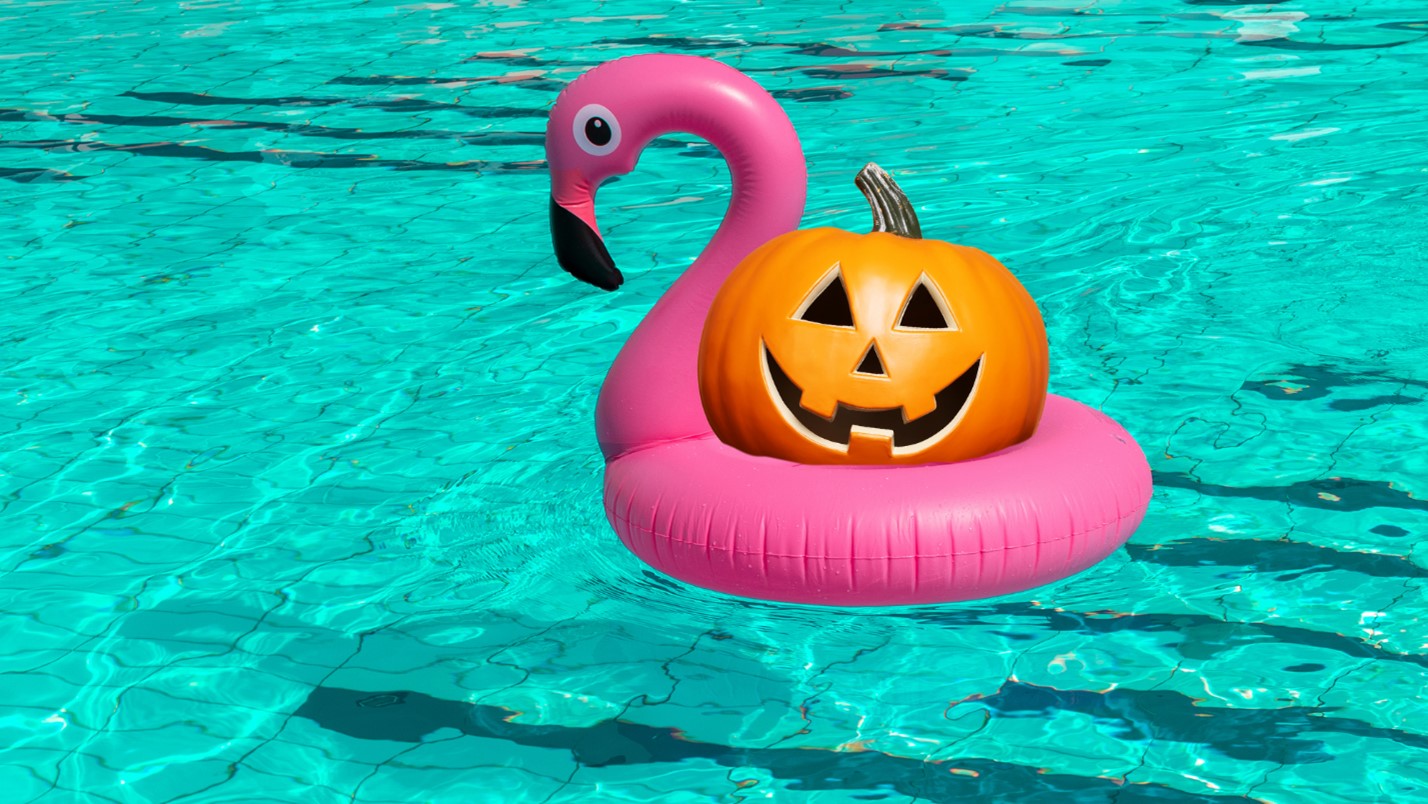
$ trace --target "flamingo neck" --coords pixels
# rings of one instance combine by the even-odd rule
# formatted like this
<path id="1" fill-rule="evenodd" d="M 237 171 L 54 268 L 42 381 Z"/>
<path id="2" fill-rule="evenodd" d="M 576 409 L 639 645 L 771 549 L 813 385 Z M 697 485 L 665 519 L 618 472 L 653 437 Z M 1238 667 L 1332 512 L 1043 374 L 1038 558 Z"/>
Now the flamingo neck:
<path id="1" fill-rule="evenodd" d="M 697 293 L 705 300 L 695 327 L 701 329 L 705 312 L 721 284 L 737 264 L 757 247 L 777 236 L 797 228 L 803 212 L 807 181 L 802 152 L 789 120 L 770 98 L 776 112 L 775 120 L 757 119 L 757 125 L 750 125 L 748 118 L 741 120 L 697 114 L 694 110 L 674 111 L 653 137 L 678 131 L 703 138 L 718 150 L 728 165 L 731 181 L 731 198 L 722 221 L 704 250 L 668 293 Z"/>
<path id="2" fill-rule="evenodd" d="M 723 281 L 745 256 L 772 238 L 798 228 L 806 195 L 806 172 L 802 151 L 790 121 L 774 99 L 761 90 L 736 92 L 725 86 L 711 86 L 676 96 L 639 139 L 642 146 L 663 133 L 685 132 L 708 140 L 729 163 L 733 197 L 718 230 L 694 264 L 671 286 L 633 333 L 611 368 L 597 405 L 597 434 L 607 459 L 650 444 L 707 435 L 711 431 L 700 401 L 697 372 L 699 343 L 708 310 Z"/>

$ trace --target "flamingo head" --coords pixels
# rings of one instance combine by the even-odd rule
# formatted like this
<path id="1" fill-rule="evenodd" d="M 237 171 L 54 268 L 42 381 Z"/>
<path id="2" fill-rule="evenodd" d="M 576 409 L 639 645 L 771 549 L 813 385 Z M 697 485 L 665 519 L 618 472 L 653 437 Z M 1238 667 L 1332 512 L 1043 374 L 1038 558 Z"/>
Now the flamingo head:
<path id="1" fill-rule="evenodd" d="M 683 67 L 688 57 L 650 55 L 629 57 L 602 64 L 582 75 L 563 90 L 550 113 L 546 135 L 547 158 L 552 179 L 550 222 L 554 248 L 560 265 L 575 277 L 606 290 L 617 289 L 624 280 L 603 242 L 595 217 L 594 195 L 604 180 L 633 171 L 643 147 L 658 134 L 653 120 L 670 100 L 648 91 L 650 82 L 668 80 L 667 62 Z"/>
<path id="2" fill-rule="evenodd" d="M 776 103 L 757 85 L 732 67 L 700 57 L 666 54 L 646 54 L 622 58 L 596 66 L 565 87 L 549 114 L 546 136 L 547 159 L 552 179 L 550 219 L 554 249 L 560 265 L 575 277 L 609 291 L 618 288 L 623 280 L 606 248 L 595 219 L 594 196 L 602 181 L 633 171 L 643 148 L 655 137 L 673 131 L 687 131 L 714 141 L 732 123 L 762 118 L 782 122 L 796 150 L 796 139 Z"/>

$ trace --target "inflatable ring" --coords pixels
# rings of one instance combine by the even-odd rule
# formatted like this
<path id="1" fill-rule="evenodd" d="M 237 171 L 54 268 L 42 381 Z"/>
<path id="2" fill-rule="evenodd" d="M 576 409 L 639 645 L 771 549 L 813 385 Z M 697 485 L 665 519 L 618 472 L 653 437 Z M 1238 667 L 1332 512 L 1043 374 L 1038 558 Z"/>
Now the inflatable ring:
<path id="1" fill-rule="evenodd" d="M 1149 466 L 1135 441 L 1109 417 L 1069 399 L 1049 394 L 1040 423 L 1030 439 L 989 455 L 961 462 L 904 466 L 811 465 L 746 454 L 716 439 L 700 402 L 697 371 L 700 335 L 713 298 L 734 267 L 758 246 L 799 226 L 807 185 L 802 151 L 789 119 L 770 95 L 739 71 L 708 59 L 660 54 L 626 57 L 595 67 L 564 89 L 550 114 L 546 143 L 552 186 L 550 221 L 556 256 L 565 271 L 610 291 L 623 282 L 600 236 L 593 205 L 601 181 L 631 171 L 646 144 L 676 130 L 706 138 L 726 158 L 733 178 L 731 205 L 708 247 L 652 308 L 619 353 L 602 388 L 596 411 L 597 435 L 607 463 L 605 495 L 606 514 L 625 545 L 652 567 L 679 579 L 723 592 L 761 599 L 832 605 L 884 605 L 956 601 L 1013 593 L 1063 578 L 1094 565 L 1124 543 L 1142 519 L 1151 491 Z"/>

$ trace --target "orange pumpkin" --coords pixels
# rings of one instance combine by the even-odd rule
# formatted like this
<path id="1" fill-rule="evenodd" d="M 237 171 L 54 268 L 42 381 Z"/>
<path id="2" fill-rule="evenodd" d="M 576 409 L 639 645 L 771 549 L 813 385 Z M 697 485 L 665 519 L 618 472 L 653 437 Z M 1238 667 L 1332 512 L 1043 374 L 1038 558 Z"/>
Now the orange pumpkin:
<path id="1" fill-rule="evenodd" d="M 873 207 L 874 232 L 858 234 L 832 228 L 800 230 L 773 239 L 740 262 L 719 291 L 706 319 L 698 356 L 701 401 L 716 436 L 741 451 L 803 463 L 910 464 L 959 461 L 991 453 L 1027 439 L 1034 432 L 1044 407 L 1048 380 L 1048 350 L 1044 324 L 1033 300 L 1009 270 L 979 249 L 923 238 L 910 202 L 888 175 L 871 163 L 858 174 L 857 183 Z"/>

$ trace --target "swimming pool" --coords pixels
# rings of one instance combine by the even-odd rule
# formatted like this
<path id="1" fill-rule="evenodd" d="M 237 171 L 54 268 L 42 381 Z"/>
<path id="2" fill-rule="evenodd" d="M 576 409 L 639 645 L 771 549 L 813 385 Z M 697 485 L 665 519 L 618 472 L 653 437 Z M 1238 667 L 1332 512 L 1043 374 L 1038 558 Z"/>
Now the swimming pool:
<path id="1" fill-rule="evenodd" d="M 4 365 L 0 372 L 0 534 L 4 547 L 0 778 L 7 800 L 214 801 L 1427 801 L 1425 558 L 1413 552 L 1428 523 L 1428 317 L 1424 313 L 1428 18 L 1403 0 L 1333 11 L 1289 3 L 877 4 L 627 4 L 487 2 L 396 5 L 336 0 L 313 4 L 0 2 L 0 187 Z M 850 178 L 869 159 L 888 167 L 914 199 L 928 234 L 981 247 L 1012 267 L 1042 307 L 1051 342 L 1052 390 L 1107 411 L 1146 447 L 1157 488 L 1146 522 L 1127 547 L 1087 574 L 1019 596 L 972 604 L 856 611 L 760 604 L 716 595 L 653 575 L 621 548 L 603 518 L 592 406 L 606 367 L 633 326 L 712 233 L 727 200 L 727 171 L 707 145 L 674 136 L 601 194 L 602 225 L 628 284 L 609 295 L 572 281 L 554 264 L 547 229 L 542 115 L 565 82 L 606 58 L 649 51 L 696 53 L 737 65 L 778 96 L 801 134 L 811 173 L 808 224 L 865 230 L 867 211 Z"/>

